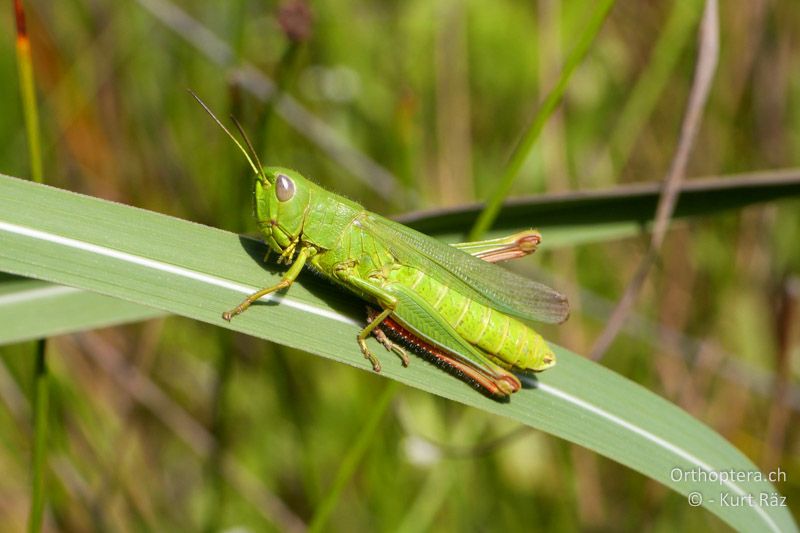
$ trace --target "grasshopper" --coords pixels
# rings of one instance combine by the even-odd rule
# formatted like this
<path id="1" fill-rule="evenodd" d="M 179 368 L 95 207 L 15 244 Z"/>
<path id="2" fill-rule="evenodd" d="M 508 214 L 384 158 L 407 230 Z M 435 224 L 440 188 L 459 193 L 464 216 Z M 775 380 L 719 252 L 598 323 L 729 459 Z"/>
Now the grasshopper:
<path id="1" fill-rule="evenodd" d="M 258 227 L 271 251 L 278 253 L 278 263 L 289 265 L 280 282 L 249 295 L 239 305 L 221 315 L 228 321 L 268 294 L 289 288 L 303 269 L 308 268 L 369 303 L 376 310 L 368 314 L 368 323 L 356 336 L 357 345 L 376 373 L 382 366 L 365 341 L 373 333 L 384 346 L 399 354 L 405 366 L 408 360 L 404 350 L 390 342 L 379 326 L 385 322 L 386 329 L 414 341 L 436 361 L 466 378 L 495 397 L 505 398 L 522 388 L 516 373 L 538 372 L 555 365 L 555 355 L 540 335 L 518 319 L 560 323 L 568 317 L 569 309 L 566 298 L 556 291 L 491 263 L 523 256 L 534 250 L 540 241 L 539 233 L 532 231 L 502 239 L 448 245 L 369 211 L 357 203 L 326 190 L 292 169 L 262 166 L 241 127 L 236 123 L 250 151 L 246 150 L 194 93 L 191 93 L 244 154 L 254 172 L 254 205 Z"/>
<path id="2" fill-rule="evenodd" d="M 405 349 L 394 342 L 400 343 L 434 364 L 472 385 L 477 389 L 493 397 L 506 397 L 495 382 L 455 358 L 441 348 L 429 344 L 414 335 L 389 317 L 379 326 L 373 330 L 373 335 L 387 350 L 396 352 L 402 359 L 404 366 L 409 365 Z M 451 245 L 485 261 L 497 262 L 524 257 L 536 250 L 541 241 L 541 236 L 537 230 L 526 230 L 510 236 L 491 240 L 456 244 Z M 369 322 L 378 316 L 378 311 L 367 305 L 367 317 Z"/>

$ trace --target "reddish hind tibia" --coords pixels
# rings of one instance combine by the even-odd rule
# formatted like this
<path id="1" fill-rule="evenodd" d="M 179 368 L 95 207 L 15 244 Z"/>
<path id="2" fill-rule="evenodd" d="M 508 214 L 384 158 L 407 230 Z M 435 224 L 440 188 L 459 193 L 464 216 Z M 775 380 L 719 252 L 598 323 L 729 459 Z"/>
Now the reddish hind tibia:
<path id="1" fill-rule="evenodd" d="M 521 382 L 511 373 L 494 378 L 485 375 L 474 368 L 460 361 L 442 349 L 434 346 L 418 337 L 390 318 L 388 318 L 379 326 L 390 339 L 404 346 L 425 359 L 471 385 L 476 389 L 491 397 L 498 398 L 506 398 L 521 388 Z"/>

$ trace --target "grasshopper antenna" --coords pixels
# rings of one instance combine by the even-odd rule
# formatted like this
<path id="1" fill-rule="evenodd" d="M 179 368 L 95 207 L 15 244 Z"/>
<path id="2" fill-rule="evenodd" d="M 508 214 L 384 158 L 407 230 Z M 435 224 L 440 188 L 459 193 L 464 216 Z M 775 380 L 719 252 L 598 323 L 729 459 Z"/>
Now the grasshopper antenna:
<path id="1" fill-rule="evenodd" d="M 260 173 L 266 181 L 266 177 L 264 174 L 263 167 L 260 161 L 257 153 L 249 138 L 244 130 L 242 126 L 235 116 L 231 115 L 230 117 L 233 123 L 234 123 L 245 142 L 260 171 Z"/>
<path id="2" fill-rule="evenodd" d="M 216 123 L 232 140 L 243 154 L 259 180 L 263 183 L 267 182 L 263 169 L 260 165 L 260 161 L 258 161 L 258 157 L 249 140 L 244 133 L 240 124 L 234 119 L 235 124 L 244 137 L 248 147 L 252 152 L 252 154 L 259 166 L 257 167 L 252 157 L 248 152 L 228 129 L 216 116 L 197 94 L 192 89 L 186 89 L 197 101 Z"/>

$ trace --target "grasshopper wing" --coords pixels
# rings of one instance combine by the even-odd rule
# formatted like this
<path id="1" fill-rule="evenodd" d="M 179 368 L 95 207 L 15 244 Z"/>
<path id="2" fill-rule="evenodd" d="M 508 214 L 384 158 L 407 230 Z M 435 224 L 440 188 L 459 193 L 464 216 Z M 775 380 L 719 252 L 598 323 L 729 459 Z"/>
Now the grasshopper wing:
<path id="1" fill-rule="evenodd" d="M 407 266 L 418 268 L 438 281 L 479 302 L 498 311 L 524 319 L 550 323 L 561 323 L 569 316 L 569 306 L 565 296 L 546 286 L 515 274 L 498 266 L 481 260 L 433 238 L 373 213 L 366 213 L 360 221 L 363 229 L 379 238 L 400 263 Z"/>

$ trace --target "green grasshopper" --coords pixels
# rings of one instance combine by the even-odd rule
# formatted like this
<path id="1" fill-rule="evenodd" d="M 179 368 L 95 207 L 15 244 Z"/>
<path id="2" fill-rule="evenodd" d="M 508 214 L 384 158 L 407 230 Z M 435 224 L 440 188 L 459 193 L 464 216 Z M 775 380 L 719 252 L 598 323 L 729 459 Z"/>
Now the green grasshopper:
<path id="1" fill-rule="evenodd" d="M 471 367 L 456 359 L 443 349 L 429 344 L 401 326 L 390 317 L 372 331 L 376 338 L 387 350 L 396 352 L 402 359 L 404 366 L 408 366 L 408 359 L 405 350 L 391 341 L 398 342 L 440 367 L 474 386 L 479 390 L 493 397 L 507 397 L 506 393 L 502 392 L 495 381 L 491 380 Z M 510 236 L 491 240 L 456 244 L 451 245 L 485 261 L 498 262 L 523 257 L 535 251 L 541 241 L 541 236 L 537 230 L 527 230 Z M 367 317 L 370 322 L 378 316 L 379 312 L 373 308 L 367 306 Z"/>
<path id="2" fill-rule="evenodd" d="M 532 231 L 504 238 L 449 246 L 405 226 L 368 211 L 355 202 L 325 190 L 292 169 L 263 166 L 238 123 L 250 154 L 195 95 L 199 102 L 242 151 L 255 174 L 254 201 L 257 224 L 268 247 L 279 255 L 277 263 L 290 265 L 279 283 L 250 294 L 236 307 L 221 316 L 229 321 L 265 295 L 290 287 L 305 266 L 377 308 L 355 340 L 376 373 L 381 371 L 380 363 L 365 341 L 373 332 L 385 347 L 398 353 L 406 366 L 408 360 L 404 350 L 387 340 L 379 326 L 383 323 L 389 331 L 407 333 L 440 362 L 497 397 L 508 397 L 522 387 L 515 373 L 539 372 L 555 365 L 555 356 L 541 336 L 516 318 L 559 324 L 569 316 L 567 298 L 554 290 L 490 263 L 522 256 L 534 250 L 541 237 Z"/>

